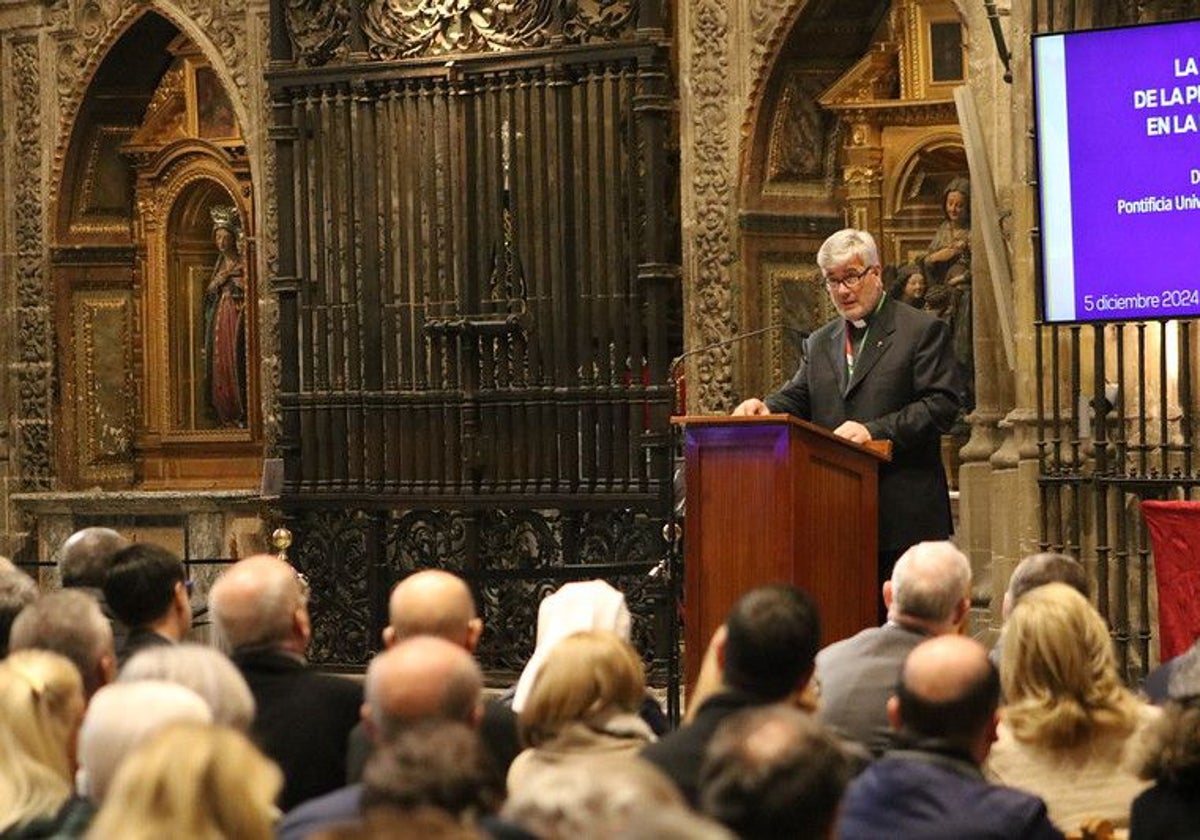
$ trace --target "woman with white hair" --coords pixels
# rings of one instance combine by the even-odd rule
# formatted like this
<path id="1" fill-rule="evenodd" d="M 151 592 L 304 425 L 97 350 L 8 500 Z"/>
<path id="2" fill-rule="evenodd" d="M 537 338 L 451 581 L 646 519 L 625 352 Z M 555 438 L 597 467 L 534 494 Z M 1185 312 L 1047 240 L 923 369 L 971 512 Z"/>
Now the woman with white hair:
<path id="1" fill-rule="evenodd" d="M 127 683 L 145 680 L 160 680 L 179 685 L 196 693 L 210 707 L 213 722 L 230 726 L 243 732 L 248 732 L 255 716 L 255 701 L 245 679 L 227 655 L 213 648 L 193 643 L 182 643 L 175 645 L 146 648 L 129 659 L 120 671 L 118 682 Z"/>
<path id="2" fill-rule="evenodd" d="M 208 706 L 196 693 L 180 685 L 156 680 L 144 680 L 136 682 L 112 684 L 101 689 L 94 696 L 84 717 L 79 736 L 79 771 L 77 781 L 78 791 L 98 806 L 103 802 L 112 780 L 125 757 L 167 724 L 182 721 L 209 723 L 213 718 Z"/>

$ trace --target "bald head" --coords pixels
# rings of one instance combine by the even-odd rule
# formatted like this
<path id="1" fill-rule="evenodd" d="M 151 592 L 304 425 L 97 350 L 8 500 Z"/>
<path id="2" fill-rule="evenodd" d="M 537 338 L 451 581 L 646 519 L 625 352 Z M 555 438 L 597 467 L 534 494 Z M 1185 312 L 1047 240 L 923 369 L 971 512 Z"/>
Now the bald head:
<path id="1" fill-rule="evenodd" d="M 904 662 L 896 695 L 888 705 L 893 725 L 917 739 L 937 739 L 971 752 L 981 762 L 992 742 L 996 709 L 1000 693 L 999 678 L 985 648 L 975 640 L 960 635 L 943 635 L 925 641 L 912 650 Z"/>
<path id="2" fill-rule="evenodd" d="M 103 527 L 88 527 L 74 533 L 62 544 L 58 565 L 63 587 L 89 587 L 98 589 L 103 586 L 108 570 L 115 555 L 131 543 L 115 530 Z"/>
<path id="3" fill-rule="evenodd" d="M 254 555 L 233 564 L 217 579 L 209 593 L 209 605 L 218 637 L 233 650 L 247 647 L 270 646 L 302 653 L 308 643 L 310 631 L 306 594 L 293 566 L 271 555 Z"/>
<path id="4" fill-rule="evenodd" d="M 444 718 L 474 725 L 478 722 L 482 692 L 482 675 L 476 662 L 463 647 L 434 636 L 415 636 L 400 641 L 375 657 L 368 668 L 365 687 L 365 714 L 378 738 L 385 738 L 403 724 L 433 718 Z"/>
<path id="5" fill-rule="evenodd" d="M 385 645 L 392 645 L 399 641 L 418 635 L 430 635 L 439 637 L 473 652 L 480 636 L 482 628 L 470 590 L 461 578 L 441 570 L 424 570 L 411 575 L 395 585 L 389 600 L 389 625 L 384 632 Z"/>

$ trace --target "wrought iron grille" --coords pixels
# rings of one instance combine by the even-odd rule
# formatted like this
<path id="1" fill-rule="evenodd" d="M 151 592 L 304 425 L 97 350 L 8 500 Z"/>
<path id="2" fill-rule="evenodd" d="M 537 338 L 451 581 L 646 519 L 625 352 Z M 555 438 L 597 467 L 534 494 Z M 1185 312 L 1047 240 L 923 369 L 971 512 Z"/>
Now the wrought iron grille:
<path id="1" fill-rule="evenodd" d="M 297 540 L 290 555 L 314 583 L 315 658 L 330 665 L 361 665 L 376 647 L 391 583 L 417 568 L 435 566 L 455 570 L 471 581 L 484 613 L 486 632 L 479 655 L 492 674 L 513 673 L 531 652 L 539 597 L 566 580 L 604 576 L 623 588 L 635 615 L 635 635 L 660 676 L 672 645 L 662 629 L 675 620 L 666 575 L 653 575 L 667 548 L 660 534 L 671 500 L 668 422 L 673 396 L 667 381 L 669 361 L 680 345 L 675 135 L 666 50 L 650 26 L 628 39 L 634 12 L 622 19 L 623 41 L 569 46 L 558 15 L 551 38 L 525 52 L 461 54 L 448 61 L 354 53 L 314 70 L 292 62 L 271 74 L 281 242 L 273 289 L 279 296 L 281 449 L 284 460 L 283 513 Z M 276 31 L 275 51 L 285 65 L 291 55 Z"/>

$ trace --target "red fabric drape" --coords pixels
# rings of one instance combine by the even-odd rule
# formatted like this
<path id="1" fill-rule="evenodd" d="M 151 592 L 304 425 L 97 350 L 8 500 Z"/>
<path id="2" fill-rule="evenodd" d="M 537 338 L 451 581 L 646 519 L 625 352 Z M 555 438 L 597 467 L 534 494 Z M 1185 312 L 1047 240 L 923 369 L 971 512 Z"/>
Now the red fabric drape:
<path id="1" fill-rule="evenodd" d="M 1140 507 L 1150 532 L 1153 549 L 1159 601 L 1160 657 L 1163 662 L 1185 651 L 1200 634 L 1200 502 L 1182 501 L 1143 501 Z"/>

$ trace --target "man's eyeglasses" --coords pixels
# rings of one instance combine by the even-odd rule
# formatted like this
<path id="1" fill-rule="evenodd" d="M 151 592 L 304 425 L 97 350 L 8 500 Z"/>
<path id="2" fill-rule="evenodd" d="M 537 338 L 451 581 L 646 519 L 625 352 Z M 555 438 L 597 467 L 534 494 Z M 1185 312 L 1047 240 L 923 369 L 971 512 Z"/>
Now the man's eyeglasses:
<path id="1" fill-rule="evenodd" d="M 839 278 L 833 277 L 826 275 L 824 279 L 826 285 L 831 291 L 842 285 L 851 290 L 857 290 L 862 284 L 864 278 L 874 270 L 874 266 L 864 268 L 857 272 L 849 271 L 843 277 Z"/>

